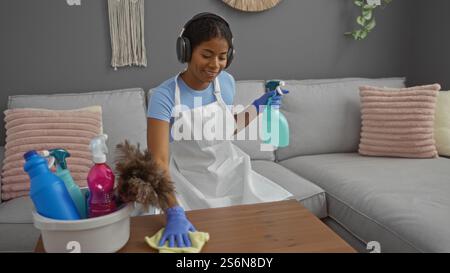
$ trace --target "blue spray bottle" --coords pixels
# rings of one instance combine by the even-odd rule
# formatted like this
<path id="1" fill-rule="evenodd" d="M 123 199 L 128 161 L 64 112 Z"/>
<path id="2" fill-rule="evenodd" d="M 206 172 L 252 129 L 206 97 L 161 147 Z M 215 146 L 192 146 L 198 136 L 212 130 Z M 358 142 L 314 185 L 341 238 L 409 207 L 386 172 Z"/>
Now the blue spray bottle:
<path id="1" fill-rule="evenodd" d="M 87 213 L 86 202 L 84 197 L 78 185 L 74 181 L 67 166 L 66 159 L 68 157 L 70 157 L 70 153 L 64 149 L 53 149 L 46 151 L 45 149 L 43 152 L 45 156 L 54 157 L 54 165 L 56 166 L 56 170 L 55 174 L 62 179 L 69 193 L 77 208 L 78 213 L 82 219 L 87 218 Z"/>
<path id="2" fill-rule="evenodd" d="M 72 199 L 63 181 L 50 171 L 47 160 L 38 154 L 34 149 L 24 154 L 25 162 L 24 167 L 24 171 L 28 173 L 31 182 L 30 195 L 37 212 L 43 216 L 54 219 L 61 220 L 77 220 L 81 218 Z"/>

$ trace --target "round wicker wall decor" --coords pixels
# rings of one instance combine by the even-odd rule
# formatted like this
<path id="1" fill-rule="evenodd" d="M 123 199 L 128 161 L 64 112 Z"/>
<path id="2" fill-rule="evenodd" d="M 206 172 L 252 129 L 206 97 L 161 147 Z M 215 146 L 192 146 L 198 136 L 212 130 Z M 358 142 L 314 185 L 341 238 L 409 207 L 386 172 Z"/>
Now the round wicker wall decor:
<path id="1" fill-rule="evenodd" d="M 267 10 L 274 7 L 279 3 L 282 1 L 280 0 L 222 0 L 223 2 L 232 7 L 239 10 L 247 12 L 258 12 L 262 11 Z"/>

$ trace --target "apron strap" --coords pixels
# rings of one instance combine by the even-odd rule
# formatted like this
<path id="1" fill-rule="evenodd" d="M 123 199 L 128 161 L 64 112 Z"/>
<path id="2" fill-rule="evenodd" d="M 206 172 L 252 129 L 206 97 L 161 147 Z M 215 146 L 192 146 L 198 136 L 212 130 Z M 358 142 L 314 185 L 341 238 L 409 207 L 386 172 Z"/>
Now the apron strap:
<path id="1" fill-rule="evenodd" d="M 178 84 L 178 80 L 181 73 L 179 73 L 175 78 L 175 104 L 174 106 L 176 107 L 181 104 L 180 93 L 180 89 Z"/>
<path id="2" fill-rule="evenodd" d="M 217 102 L 218 100 L 219 105 L 221 105 L 224 110 L 228 109 L 226 104 L 223 99 L 221 95 L 221 89 L 219 81 L 217 77 L 216 76 L 214 83 L 214 94 L 216 98 Z"/>
<path id="3" fill-rule="evenodd" d="M 220 106 L 221 105 L 224 109 L 228 109 L 228 108 L 221 95 L 221 90 L 220 83 L 217 77 L 216 77 L 214 81 L 214 94 Z M 179 73 L 175 78 L 175 107 L 181 104 L 180 91 L 179 85 L 178 84 L 178 80 L 181 73 Z"/>

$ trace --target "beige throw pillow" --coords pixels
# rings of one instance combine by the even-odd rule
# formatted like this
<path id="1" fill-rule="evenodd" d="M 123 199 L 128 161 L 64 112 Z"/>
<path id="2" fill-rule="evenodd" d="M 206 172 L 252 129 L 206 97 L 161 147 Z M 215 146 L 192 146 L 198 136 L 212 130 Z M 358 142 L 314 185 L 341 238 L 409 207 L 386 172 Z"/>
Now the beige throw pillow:
<path id="1" fill-rule="evenodd" d="M 437 149 L 439 154 L 445 156 L 450 156 L 450 91 L 441 91 L 438 96 L 436 110 L 434 128 L 434 135 Z"/>

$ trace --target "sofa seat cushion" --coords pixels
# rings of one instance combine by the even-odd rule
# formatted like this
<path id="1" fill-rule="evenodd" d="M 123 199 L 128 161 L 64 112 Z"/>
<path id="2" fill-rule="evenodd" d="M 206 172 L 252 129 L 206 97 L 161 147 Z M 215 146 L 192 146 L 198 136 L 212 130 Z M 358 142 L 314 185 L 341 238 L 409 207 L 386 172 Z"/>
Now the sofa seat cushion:
<path id="1" fill-rule="evenodd" d="M 33 223 L 32 213 L 33 205 L 32 201 L 29 196 L 22 197 L 16 198 L 9 201 L 5 201 L 0 204 L 0 224 L 22 224 Z"/>
<path id="2" fill-rule="evenodd" d="M 0 223 L 0 252 L 33 252 L 34 250 L 40 234 L 39 230 L 35 228 L 33 224 L 6 224 Z"/>
<path id="3" fill-rule="evenodd" d="M 21 197 L 4 202 L 0 204 L 0 252 L 32 252 L 40 235 L 40 231 L 34 227 L 33 222 L 32 213 L 31 213 L 33 206 L 31 199 L 28 197 Z"/>
<path id="4" fill-rule="evenodd" d="M 327 192 L 328 211 L 329 215 L 363 241 L 378 241 L 381 245 L 381 252 L 450 252 L 450 219 L 449 215 L 450 207 L 450 160 L 445 158 L 427 159 L 413 159 L 365 157 L 355 153 L 339 153 L 296 157 L 280 162 L 284 166 L 323 188 Z"/>
<path id="5" fill-rule="evenodd" d="M 33 207 L 32 200 L 28 197 L 21 197 L 1 203 L 0 206 L 0 252 L 32 252 L 40 235 L 40 231 L 34 227 L 31 211 Z"/>
<path id="6" fill-rule="evenodd" d="M 314 184 L 282 166 L 272 161 L 260 160 L 252 160 L 252 169 L 258 173 L 266 177 L 281 186 L 292 194 L 296 200 L 300 201 L 303 205 L 319 218 L 323 218 L 327 216 L 326 202 L 326 198 L 324 190 Z"/>

